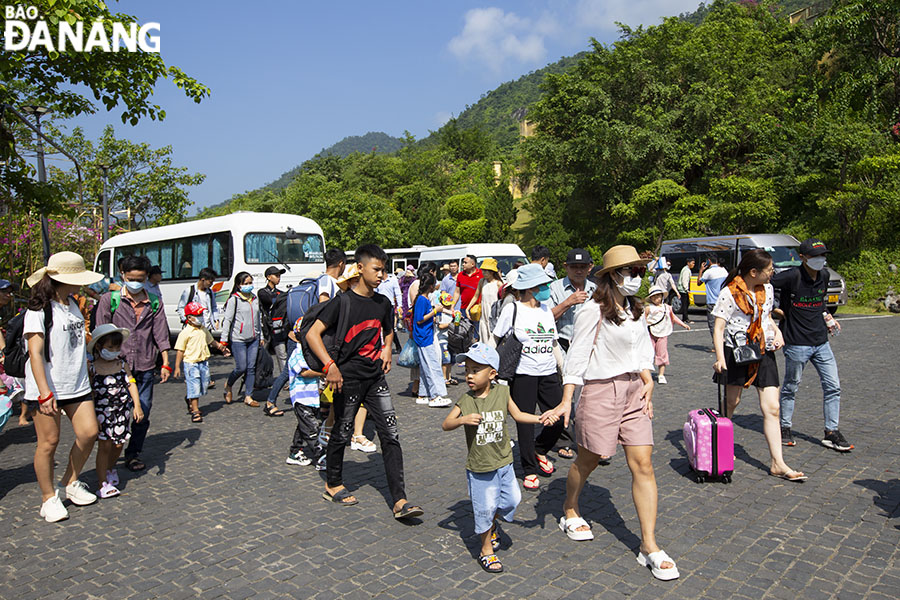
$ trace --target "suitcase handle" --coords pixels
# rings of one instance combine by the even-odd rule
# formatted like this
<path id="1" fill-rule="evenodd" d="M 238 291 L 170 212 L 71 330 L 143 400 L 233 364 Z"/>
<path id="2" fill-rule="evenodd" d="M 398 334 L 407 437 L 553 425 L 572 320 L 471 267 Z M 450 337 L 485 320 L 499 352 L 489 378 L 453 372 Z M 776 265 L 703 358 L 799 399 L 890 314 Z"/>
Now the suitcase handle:
<path id="1" fill-rule="evenodd" d="M 720 416 L 727 417 L 726 407 L 727 399 L 727 393 L 723 395 L 723 389 L 725 386 L 720 382 L 719 378 L 716 378 L 717 385 L 718 405 L 718 409 Z"/>

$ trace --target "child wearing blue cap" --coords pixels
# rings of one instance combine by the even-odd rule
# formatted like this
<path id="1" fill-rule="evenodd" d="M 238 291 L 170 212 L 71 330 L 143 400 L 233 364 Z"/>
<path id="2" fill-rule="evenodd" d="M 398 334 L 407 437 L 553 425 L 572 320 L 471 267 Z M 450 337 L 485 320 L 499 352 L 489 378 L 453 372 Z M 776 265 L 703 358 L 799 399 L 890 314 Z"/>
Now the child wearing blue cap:
<path id="1" fill-rule="evenodd" d="M 521 494 L 513 468 L 512 448 L 506 424 L 507 412 L 518 422 L 550 425 L 558 419 L 549 411 L 540 416 L 521 412 L 511 398 L 508 387 L 492 384 L 499 368 L 500 358 L 496 350 L 484 343 L 477 343 L 458 358 L 465 358 L 468 392 L 462 396 L 444 420 L 442 430 L 449 431 L 465 425 L 468 454 L 466 465 L 469 494 L 472 502 L 476 533 L 481 537 L 480 565 L 486 572 L 501 573 L 504 567 L 495 553 L 500 545 L 496 517 L 512 522 Z"/>

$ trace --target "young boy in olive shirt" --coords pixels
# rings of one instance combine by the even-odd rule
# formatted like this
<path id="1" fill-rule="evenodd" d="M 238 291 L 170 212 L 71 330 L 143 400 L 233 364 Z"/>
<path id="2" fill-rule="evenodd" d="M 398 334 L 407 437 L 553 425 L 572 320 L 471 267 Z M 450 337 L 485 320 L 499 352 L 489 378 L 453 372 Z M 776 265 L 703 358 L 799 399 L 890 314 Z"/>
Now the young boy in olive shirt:
<path id="1" fill-rule="evenodd" d="M 496 377 L 500 361 L 498 351 L 484 343 L 476 343 L 465 353 L 458 356 L 466 359 L 466 382 L 470 389 L 451 410 L 442 425 L 443 430 L 450 431 L 464 424 L 468 449 L 468 455 L 466 464 L 469 493 L 472 502 L 476 533 L 480 535 L 482 545 L 479 561 L 485 572 L 501 573 L 504 567 L 494 552 L 500 547 L 495 522 L 496 516 L 512 523 L 516 508 L 521 499 L 521 492 L 515 477 L 511 445 L 505 421 L 508 412 L 517 422 L 550 425 L 558 419 L 549 411 L 540 416 L 521 412 L 511 398 L 507 386 L 492 385 L 492 380 Z"/>

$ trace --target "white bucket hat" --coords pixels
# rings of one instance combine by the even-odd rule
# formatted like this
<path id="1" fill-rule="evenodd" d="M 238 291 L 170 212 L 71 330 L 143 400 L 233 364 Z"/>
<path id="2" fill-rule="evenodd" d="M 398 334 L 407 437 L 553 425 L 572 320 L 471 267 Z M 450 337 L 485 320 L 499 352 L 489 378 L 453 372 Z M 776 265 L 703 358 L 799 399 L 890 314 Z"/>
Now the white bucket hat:
<path id="1" fill-rule="evenodd" d="M 87 345 L 86 349 L 88 354 L 92 354 L 95 346 L 102 338 L 110 334 L 118 332 L 123 335 L 123 343 L 130 336 L 130 332 L 128 329 L 120 328 L 110 323 L 97 326 L 91 334 L 91 340 Z"/>
<path id="2" fill-rule="evenodd" d="M 33 287 L 42 279 L 45 274 L 54 280 L 64 284 L 81 286 L 93 284 L 103 279 L 103 275 L 86 269 L 84 260 L 79 254 L 68 251 L 63 251 L 50 256 L 47 266 L 38 270 L 27 279 L 28 285 Z"/>

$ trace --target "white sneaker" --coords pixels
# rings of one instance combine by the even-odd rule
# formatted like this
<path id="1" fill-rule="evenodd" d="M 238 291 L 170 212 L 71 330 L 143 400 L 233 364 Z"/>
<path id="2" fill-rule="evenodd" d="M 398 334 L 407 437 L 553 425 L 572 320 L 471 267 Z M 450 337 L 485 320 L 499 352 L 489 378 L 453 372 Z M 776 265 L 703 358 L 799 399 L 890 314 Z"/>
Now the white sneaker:
<path id="1" fill-rule="evenodd" d="M 54 494 L 51 498 L 43 502 L 40 511 L 40 515 L 44 518 L 46 522 L 57 522 L 68 518 L 68 513 L 61 500 L 60 499 L 58 494 Z"/>
<path id="2" fill-rule="evenodd" d="M 658 383 L 661 384 L 667 384 L 667 380 L 665 376 L 664 375 L 660 375 L 659 377 L 658 375 Z"/>
<path id="3" fill-rule="evenodd" d="M 365 453 L 376 452 L 376 446 L 373 441 L 370 440 L 364 436 L 352 436 L 350 446 L 351 450 L 357 450 Z"/>
<path id="4" fill-rule="evenodd" d="M 450 398 L 446 397 L 438 396 L 428 401 L 428 406 L 433 408 L 437 408 L 450 406 L 453 402 Z"/>
<path id="5" fill-rule="evenodd" d="M 311 459 L 306 456 L 302 451 L 303 450 L 298 450 L 295 454 L 289 455 L 286 460 L 286 464 L 302 466 L 307 466 L 312 463 Z"/>
<path id="6" fill-rule="evenodd" d="M 112 485 L 109 481 L 105 481 L 102 485 L 98 492 L 99 496 L 104 499 L 113 497 L 117 496 L 121 493 L 116 486 Z"/>
<path id="7" fill-rule="evenodd" d="M 74 504 L 80 506 L 88 505 L 96 502 L 97 496 L 90 492 L 86 484 L 79 480 L 77 480 L 67 486 L 59 485 L 60 491 L 64 490 L 67 498 Z"/>
<path id="8" fill-rule="evenodd" d="M 324 454 L 317 460 L 316 465 L 316 471 L 325 471 L 327 467 L 326 466 L 326 455 Z"/>
<path id="9" fill-rule="evenodd" d="M 118 487 L 120 482 L 118 472 L 115 468 L 107 471 L 106 476 L 106 481 L 110 483 L 113 487 Z"/>
<path id="10" fill-rule="evenodd" d="M 419 396 L 416 400 L 416 404 L 419 405 L 429 405 L 430 402 L 428 398 Z"/>

